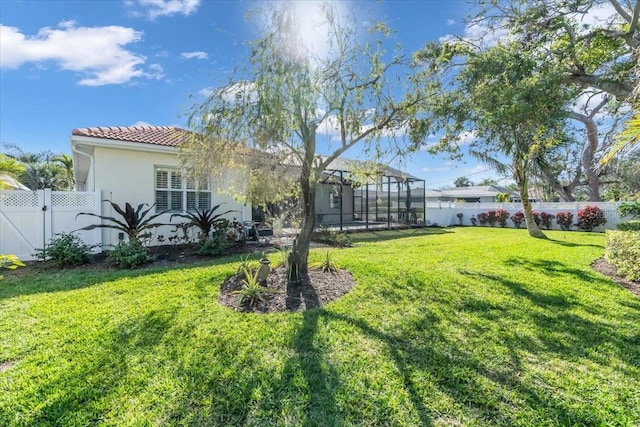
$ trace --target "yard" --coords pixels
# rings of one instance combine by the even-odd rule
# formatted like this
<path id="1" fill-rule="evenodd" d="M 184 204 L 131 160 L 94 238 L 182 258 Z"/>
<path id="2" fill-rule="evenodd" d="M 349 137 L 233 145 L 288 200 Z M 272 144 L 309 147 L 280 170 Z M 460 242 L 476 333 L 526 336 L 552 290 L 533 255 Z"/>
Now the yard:
<path id="1" fill-rule="evenodd" d="M 528 238 L 525 230 L 472 227 L 358 234 L 356 247 L 332 251 L 334 259 L 353 274 L 358 284 L 350 293 L 333 303 L 303 313 L 245 314 L 221 306 L 217 301 L 220 283 L 238 267 L 239 257 L 222 259 L 211 263 L 128 271 L 78 270 L 8 273 L 0 284 L 0 426 L 44 425 L 456 425 L 605 425 L 640 426 L 640 299 L 591 268 L 590 264 L 603 254 L 604 234 L 550 231 L 548 242 Z M 319 249 L 311 254 L 318 260 L 325 252 Z"/>

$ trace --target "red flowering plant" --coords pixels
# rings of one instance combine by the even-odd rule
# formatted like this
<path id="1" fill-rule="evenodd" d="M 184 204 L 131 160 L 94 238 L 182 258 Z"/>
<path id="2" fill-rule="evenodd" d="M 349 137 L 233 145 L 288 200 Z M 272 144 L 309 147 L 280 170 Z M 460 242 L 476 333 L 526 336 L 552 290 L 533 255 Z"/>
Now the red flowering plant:
<path id="1" fill-rule="evenodd" d="M 498 224 L 503 228 L 507 226 L 507 221 L 509 218 L 509 212 L 504 209 L 501 208 L 496 211 L 496 216 Z"/>
<path id="2" fill-rule="evenodd" d="M 557 212 L 555 216 L 557 225 L 560 225 L 561 229 L 566 231 L 570 230 L 573 224 L 573 213 L 569 212 Z"/>
<path id="3" fill-rule="evenodd" d="M 520 228 L 522 224 L 524 221 L 524 214 L 521 210 L 510 216 L 510 218 L 516 228 Z"/>
<path id="4" fill-rule="evenodd" d="M 488 214 L 486 213 L 479 213 L 477 216 L 478 222 L 479 222 L 481 226 L 485 226 L 488 222 Z"/>
<path id="5" fill-rule="evenodd" d="M 590 205 L 578 211 L 578 227 L 586 231 L 592 231 L 596 227 L 600 225 L 604 225 L 606 222 L 603 211 L 597 206 Z"/>
<path id="6" fill-rule="evenodd" d="M 494 227 L 497 221 L 498 220 L 496 211 L 494 210 L 489 210 L 487 213 L 487 220 L 490 226 L 493 227 Z"/>
<path id="7" fill-rule="evenodd" d="M 550 214 L 546 212 L 541 212 L 540 215 L 540 222 L 542 226 L 546 229 L 551 229 L 552 227 L 552 220 L 556 217 L 552 214 Z"/>

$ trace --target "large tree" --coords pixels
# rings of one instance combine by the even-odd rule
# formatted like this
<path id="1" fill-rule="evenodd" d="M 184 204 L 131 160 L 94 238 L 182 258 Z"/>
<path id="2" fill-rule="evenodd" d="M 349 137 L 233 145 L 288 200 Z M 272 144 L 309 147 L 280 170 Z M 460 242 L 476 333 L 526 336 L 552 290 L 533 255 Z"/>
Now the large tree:
<path id="1" fill-rule="evenodd" d="M 610 141 L 602 139 L 601 127 L 596 116 L 604 114 L 614 118 L 621 117 L 615 123 L 630 119 L 624 107 L 637 83 L 638 71 L 634 66 L 638 63 L 640 5 L 637 1 L 601 0 L 491 0 L 482 4 L 482 10 L 471 22 L 477 28 L 484 28 L 494 35 L 500 32 L 506 33 L 522 42 L 525 48 L 544 62 L 553 66 L 564 84 L 577 90 L 571 117 L 583 126 L 583 141 L 580 167 L 574 169 L 584 174 L 584 182 L 580 175 L 556 187 L 563 198 L 574 198 L 570 191 L 578 185 L 587 184 L 589 200 L 599 201 L 601 163 L 598 158 L 606 149 Z M 587 98 L 593 101 L 587 105 Z"/>
<path id="2" fill-rule="evenodd" d="M 293 196 L 288 189 L 294 188 L 299 203 L 302 219 L 300 229 L 289 257 L 290 280 L 296 281 L 299 275 L 306 274 L 309 246 L 316 222 L 315 205 L 316 186 L 331 163 L 357 145 L 371 158 L 386 154 L 402 155 L 412 148 L 401 135 L 409 121 L 427 98 L 421 81 L 414 79 L 402 56 L 383 51 L 384 37 L 391 33 L 381 23 L 364 29 L 352 15 L 341 13 L 339 4 L 335 2 L 322 3 L 313 13 L 323 17 L 310 28 L 308 18 L 297 13 L 295 2 L 268 3 L 259 15 L 264 18 L 259 31 L 260 37 L 251 43 L 247 67 L 236 72 L 230 82 L 214 90 L 205 102 L 195 107 L 191 114 L 191 123 L 198 135 L 184 151 L 188 166 L 196 173 L 208 173 L 222 170 L 221 166 L 244 170 L 246 173 L 229 173 L 227 177 L 247 177 L 248 181 L 242 184 L 243 191 L 256 194 L 256 187 L 271 188 L 275 194 Z M 310 31 L 326 35 L 320 45 L 312 45 L 302 36 Z M 333 135 L 332 141 L 320 140 L 319 135 L 328 131 Z"/>
<path id="3" fill-rule="evenodd" d="M 567 116 L 564 106 L 572 94 L 563 90 L 556 74 L 548 71 L 530 54 L 521 43 L 515 42 L 499 43 L 487 49 L 480 49 L 464 44 L 431 44 L 417 55 L 425 68 L 425 79 L 434 76 L 442 82 L 442 70 L 450 66 L 451 60 L 457 56 L 465 58 L 464 65 L 457 69 L 451 86 L 432 98 L 433 103 L 430 114 L 414 123 L 413 136 L 419 138 L 439 127 L 444 133 L 436 150 L 447 150 L 456 153 L 461 149 L 458 144 L 462 135 L 472 129 L 476 137 L 468 147 L 469 153 L 503 174 L 510 174 L 516 182 L 521 199 L 528 231 L 531 236 L 542 238 L 546 237 L 534 221 L 529 196 L 529 184 L 531 175 L 538 166 L 541 158 L 563 140 Z"/>

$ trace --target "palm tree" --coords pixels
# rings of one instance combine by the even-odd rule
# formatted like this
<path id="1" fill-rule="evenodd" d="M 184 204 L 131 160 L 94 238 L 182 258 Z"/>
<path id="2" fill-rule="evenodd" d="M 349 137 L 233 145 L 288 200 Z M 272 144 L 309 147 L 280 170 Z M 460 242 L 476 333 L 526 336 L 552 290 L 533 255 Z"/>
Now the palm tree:
<path id="1" fill-rule="evenodd" d="M 8 156 L 4 154 L 0 154 L 0 190 L 12 188 L 9 182 L 9 178 L 16 180 L 23 174 L 25 169 L 23 165 L 15 159 Z"/>
<path id="2" fill-rule="evenodd" d="M 74 176 L 73 161 L 72 157 L 67 154 L 63 153 L 49 159 L 55 164 L 59 165 L 64 169 L 65 173 L 65 178 L 66 190 L 70 190 L 70 191 L 75 189 L 75 181 Z"/>

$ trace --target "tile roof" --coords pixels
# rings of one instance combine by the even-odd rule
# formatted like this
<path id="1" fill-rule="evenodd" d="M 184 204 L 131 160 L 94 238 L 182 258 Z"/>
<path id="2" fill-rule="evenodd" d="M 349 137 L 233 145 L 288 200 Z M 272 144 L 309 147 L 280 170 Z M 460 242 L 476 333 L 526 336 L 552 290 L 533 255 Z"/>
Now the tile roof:
<path id="1" fill-rule="evenodd" d="M 192 137 L 193 133 L 187 130 L 170 126 L 153 126 L 146 125 L 142 126 L 129 126 L 125 127 L 121 126 L 79 128 L 73 129 L 72 135 L 113 140 L 132 142 L 172 147 L 176 147 L 183 143 L 188 141 Z"/>

